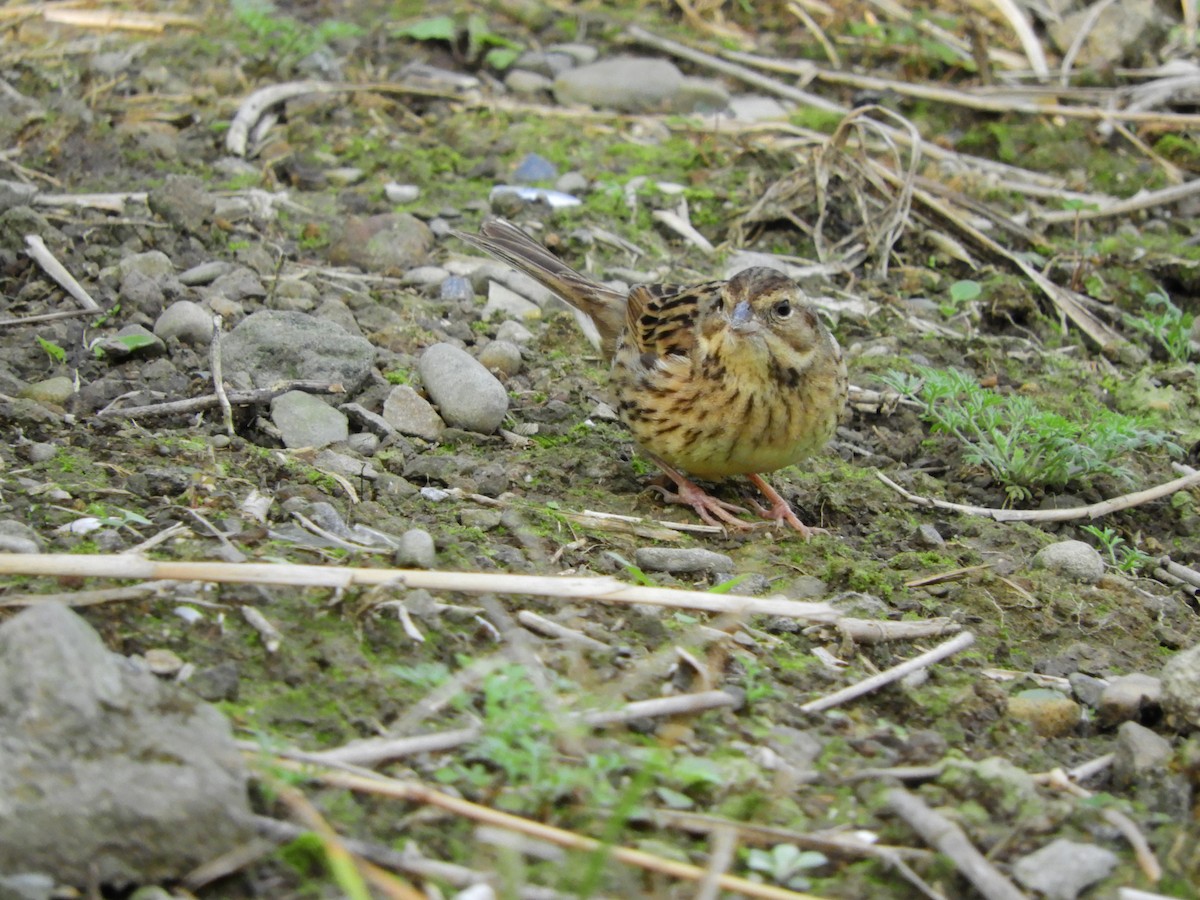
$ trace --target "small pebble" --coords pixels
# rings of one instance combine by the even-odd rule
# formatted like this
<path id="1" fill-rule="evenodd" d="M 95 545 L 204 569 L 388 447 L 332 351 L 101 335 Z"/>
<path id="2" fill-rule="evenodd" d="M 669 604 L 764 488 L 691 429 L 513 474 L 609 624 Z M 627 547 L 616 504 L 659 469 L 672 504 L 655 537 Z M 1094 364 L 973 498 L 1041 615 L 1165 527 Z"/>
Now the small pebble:
<path id="1" fill-rule="evenodd" d="M 1143 779 L 1148 773 L 1166 768 L 1173 754 L 1172 747 L 1169 741 L 1147 728 L 1135 722 L 1126 722 L 1118 729 L 1113 762 L 1113 782 L 1121 787 L 1127 787 Z"/>
<path id="2" fill-rule="evenodd" d="M 518 345 L 527 343 L 533 339 L 533 334 L 521 323 L 511 320 L 506 320 L 499 325 L 496 334 L 496 340 L 509 342 Z"/>
<path id="3" fill-rule="evenodd" d="M 421 497 L 431 502 L 442 502 L 451 496 L 448 491 L 438 488 L 427 486 L 421 488 L 419 492 Z"/>
<path id="4" fill-rule="evenodd" d="M 421 192 L 419 186 L 408 184 L 398 184 L 393 182 L 385 185 L 385 195 L 389 202 L 396 204 L 412 203 L 419 199 Z"/>
<path id="5" fill-rule="evenodd" d="M 520 350 L 516 345 L 507 341 L 495 340 L 486 345 L 479 353 L 479 361 L 490 370 L 509 376 L 517 374 L 521 369 L 523 361 Z"/>
<path id="6" fill-rule="evenodd" d="M 913 536 L 913 542 L 919 546 L 932 549 L 944 546 L 945 540 L 939 532 L 936 527 L 930 524 L 921 524 Z"/>
<path id="7" fill-rule="evenodd" d="M 1098 708 L 1100 724 L 1106 727 L 1129 721 L 1140 721 L 1147 715 L 1154 716 L 1160 712 L 1162 697 L 1162 681 L 1158 678 L 1139 672 L 1113 678 L 1103 690 L 1099 699 Z"/>
<path id="8" fill-rule="evenodd" d="M 475 298 L 475 292 L 470 280 L 464 276 L 452 275 L 442 281 L 439 288 L 439 299 L 447 301 L 471 303 Z"/>
<path id="9" fill-rule="evenodd" d="M 1075 540 L 1068 540 L 1049 545 L 1038 552 L 1034 559 L 1034 564 L 1081 582 L 1094 583 L 1100 580 L 1105 572 L 1105 564 L 1098 551 L 1087 543 Z"/>
<path id="10" fill-rule="evenodd" d="M 1021 692 L 1009 698 L 1008 705 L 1008 713 L 1010 717 L 1028 723 L 1036 733 L 1044 737 L 1061 737 L 1073 732 L 1081 717 L 1081 709 L 1077 703 L 1059 692 L 1048 689 L 1035 688 Z"/>
<path id="11" fill-rule="evenodd" d="M 492 509 L 468 509 L 460 510 L 458 517 L 460 522 L 464 527 L 477 528 L 487 531 L 500 526 L 502 514 L 500 510 Z"/>
<path id="12" fill-rule="evenodd" d="M 180 618 L 189 625 L 194 624 L 204 619 L 204 614 L 193 607 L 182 605 L 176 607 L 172 610 L 173 614 Z"/>
<path id="13" fill-rule="evenodd" d="M 415 568 L 428 569 L 434 566 L 436 559 L 436 551 L 433 538 L 429 533 L 421 529 L 410 529 L 400 536 L 399 545 L 394 554 L 394 561 L 397 566 L 404 568 Z M 422 496 L 427 489 L 422 489 Z"/>
<path id="14" fill-rule="evenodd" d="M 183 660 L 170 649 L 148 649 L 144 654 L 144 658 L 151 672 L 156 675 L 162 676 L 173 675 L 183 667 Z"/>

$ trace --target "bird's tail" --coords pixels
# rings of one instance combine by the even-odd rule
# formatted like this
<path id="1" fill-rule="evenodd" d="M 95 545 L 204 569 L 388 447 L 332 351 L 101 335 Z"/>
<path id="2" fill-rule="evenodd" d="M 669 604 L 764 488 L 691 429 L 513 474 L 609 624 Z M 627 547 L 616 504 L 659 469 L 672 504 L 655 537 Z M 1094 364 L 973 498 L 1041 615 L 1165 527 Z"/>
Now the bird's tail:
<path id="1" fill-rule="evenodd" d="M 482 224 L 479 235 L 456 231 L 455 235 L 464 241 L 490 254 L 527 274 L 568 303 L 586 314 L 595 322 L 604 346 L 610 353 L 625 322 L 626 294 L 608 287 L 585 276 L 565 264 L 515 225 L 503 219 L 491 219 Z"/>

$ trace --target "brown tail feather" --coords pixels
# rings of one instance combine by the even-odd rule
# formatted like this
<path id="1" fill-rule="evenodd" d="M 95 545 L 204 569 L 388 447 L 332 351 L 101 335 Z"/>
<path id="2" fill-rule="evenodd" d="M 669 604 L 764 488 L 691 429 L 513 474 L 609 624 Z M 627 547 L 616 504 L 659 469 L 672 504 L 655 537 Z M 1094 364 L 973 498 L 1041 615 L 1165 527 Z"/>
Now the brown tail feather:
<path id="1" fill-rule="evenodd" d="M 482 224 L 479 235 L 456 231 L 457 237 L 524 272 L 567 302 L 592 318 L 601 336 L 604 349 L 610 356 L 625 321 L 626 295 L 588 278 L 568 266 L 510 222 L 503 219 L 493 219 Z"/>

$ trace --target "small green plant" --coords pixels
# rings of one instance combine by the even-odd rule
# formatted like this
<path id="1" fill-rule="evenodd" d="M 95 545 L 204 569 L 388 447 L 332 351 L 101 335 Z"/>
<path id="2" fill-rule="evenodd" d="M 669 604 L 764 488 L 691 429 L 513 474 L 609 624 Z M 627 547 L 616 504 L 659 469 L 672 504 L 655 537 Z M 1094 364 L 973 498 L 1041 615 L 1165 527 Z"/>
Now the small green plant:
<path id="1" fill-rule="evenodd" d="M 1093 412 L 1085 423 L 1074 422 L 1061 415 L 1039 408 L 1031 399 L 1017 395 L 1003 395 L 984 389 L 971 376 L 953 369 L 943 370 L 921 367 L 916 376 L 892 371 L 883 380 L 897 392 L 920 403 L 924 417 L 936 431 L 953 435 L 965 446 L 965 461 L 985 467 L 1004 487 L 1011 503 L 1030 499 L 1034 489 L 1057 488 L 1101 474 L 1128 479 L 1130 471 L 1117 461 L 1123 454 L 1146 448 L 1162 448 L 1173 454 L 1183 452 L 1166 435 L 1149 429 L 1142 421 L 1104 409 Z"/>
<path id="2" fill-rule="evenodd" d="M 465 40 L 464 58 L 471 63 L 480 59 L 495 69 L 504 70 L 513 64 L 524 49 L 522 45 L 492 31 L 485 18 L 477 14 L 471 14 L 463 22 L 449 15 L 432 17 L 395 29 L 391 35 L 419 41 L 444 41 L 455 47 L 459 46 L 461 40 Z"/>
<path id="3" fill-rule="evenodd" d="M 1096 538 L 1110 565 L 1119 571 L 1132 576 L 1154 564 L 1154 557 L 1135 547 L 1130 546 L 1113 528 L 1090 525 L 1082 526 L 1082 530 Z"/>
<path id="4" fill-rule="evenodd" d="M 960 280 L 951 285 L 949 291 L 949 301 L 939 304 L 939 309 L 943 315 L 949 318 L 962 311 L 966 305 L 980 296 L 982 292 L 982 287 L 978 282 L 971 280 Z"/>
<path id="5" fill-rule="evenodd" d="M 1140 316 L 1124 315 L 1124 321 L 1127 326 L 1150 336 L 1173 363 L 1182 364 L 1187 362 L 1192 353 L 1190 339 L 1194 316 L 1181 310 L 1163 293 L 1153 292 L 1145 296 L 1146 309 Z"/>
<path id="6" fill-rule="evenodd" d="M 751 871 L 767 877 L 774 882 L 792 890 L 802 891 L 810 887 L 809 879 L 802 874 L 807 870 L 825 865 L 829 861 L 825 855 L 817 851 L 806 851 L 789 844 L 778 844 L 770 850 L 750 849 L 747 856 L 747 864 Z"/>
<path id="7" fill-rule="evenodd" d="M 53 361 L 59 363 L 65 363 L 67 354 L 65 350 L 60 346 L 52 341 L 36 336 L 36 340 L 41 348 L 48 356 Z"/>
<path id="8" fill-rule="evenodd" d="M 239 24 L 248 32 L 247 55 L 259 60 L 268 60 L 279 69 L 285 71 L 306 57 L 327 47 L 330 40 L 358 35 L 362 30 L 354 24 L 331 20 L 311 26 L 280 12 L 270 0 L 234 0 L 232 7 Z"/>
<path id="9" fill-rule="evenodd" d="M 462 762 L 456 762 L 436 773 L 437 780 L 480 792 L 495 789 L 498 781 L 505 788 L 496 801 L 511 811 L 532 812 L 572 797 L 586 798 L 591 806 L 609 806 L 618 796 L 611 777 L 628 762 L 617 754 L 587 753 L 580 759 L 561 758 L 556 745 L 564 727 L 560 716 L 546 706 L 542 694 L 523 666 L 510 665 L 490 673 L 482 685 L 482 735 Z M 472 697 L 463 696 L 458 702 L 462 705 L 473 703 Z"/>

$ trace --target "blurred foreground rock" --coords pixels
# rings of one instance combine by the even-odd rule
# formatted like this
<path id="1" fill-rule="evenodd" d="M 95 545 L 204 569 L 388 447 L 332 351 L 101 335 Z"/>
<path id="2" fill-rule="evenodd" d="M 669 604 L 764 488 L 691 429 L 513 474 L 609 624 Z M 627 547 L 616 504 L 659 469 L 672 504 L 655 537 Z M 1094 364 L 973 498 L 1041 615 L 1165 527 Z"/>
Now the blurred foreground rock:
<path id="1" fill-rule="evenodd" d="M 252 836 L 244 767 L 227 722 L 214 708 L 107 650 L 98 635 L 83 619 L 62 605 L 49 604 L 31 608 L 0 626 L 0 876 L 42 872 L 61 883 L 80 885 L 95 883 L 118 886 L 176 879 L 196 866 L 241 845 Z"/>

